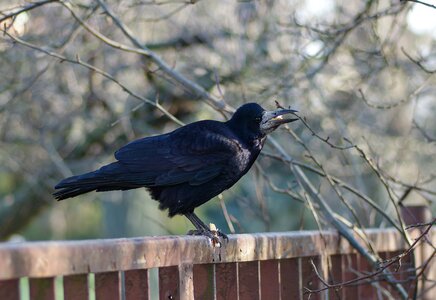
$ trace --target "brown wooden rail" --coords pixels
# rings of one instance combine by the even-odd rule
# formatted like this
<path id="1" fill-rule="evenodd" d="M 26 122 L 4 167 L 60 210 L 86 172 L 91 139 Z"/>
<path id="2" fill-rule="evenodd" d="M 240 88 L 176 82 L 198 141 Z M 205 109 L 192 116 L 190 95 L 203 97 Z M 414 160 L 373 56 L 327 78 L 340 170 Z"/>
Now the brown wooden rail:
<path id="1" fill-rule="evenodd" d="M 8 243 L 0 244 L 0 299 L 20 299 L 20 293 L 27 293 L 31 299 L 54 299 L 63 293 L 64 299 L 87 299 L 94 292 L 97 299 L 152 299 L 159 295 L 160 299 L 241 299 L 307 299 L 309 295 L 303 295 L 303 286 L 313 289 L 322 286 L 311 265 L 311 259 L 323 277 L 331 282 L 339 282 L 354 278 L 366 270 L 370 270 L 368 263 L 334 232 L 302 231 L 300 232 L 266 233 L 231 235 L 228 243 L 219 248 L 213 248 L 205 237 L 176 236 L 70 241 Z M 389 258 L 403 251 L 405 246 L 400 235 L 392 229 L 371 229 L 366 232 L 382 258 Z M 375 299 L 378 292 L 370 283 L 311 295 L 310 299 L 337 299 Z M 400 270 L 407 270 L 409 263 L 404 259 Z M 407 273 L 399 271 L 399 280 Z M 388 285 L 381 283 L 387 289 L 391 289 Z"/>

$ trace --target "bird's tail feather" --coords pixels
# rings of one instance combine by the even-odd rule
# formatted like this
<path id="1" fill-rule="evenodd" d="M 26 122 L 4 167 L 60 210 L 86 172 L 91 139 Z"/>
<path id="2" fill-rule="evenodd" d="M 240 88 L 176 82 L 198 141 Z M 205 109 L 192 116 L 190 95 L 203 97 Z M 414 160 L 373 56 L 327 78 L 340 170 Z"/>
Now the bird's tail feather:
<path id="1" fill-rule="evenodd" d="M 85 187 L 79 188 L 81 187 L 74 187 L 62 188 L 59 190 L 53 193 L 53 195 L 58 201 L 62 200 L 80 195 L 89 192 L 96 190 L 95 186 L 85 188 Z"/>
<path id="2" fill-rule="evenodd" d="M 115 162 L 103 167 L 98 170 L 80 175 L 67 178 L 58 183 L 55 187 L 56 191 L 52 195 L 58 200 L 62 200 L 93 191 L 125 190 L 139 187 L 135 184 L 130 184 L 124 180 L 122 177 L 124 169 L 118 162 Z"/>

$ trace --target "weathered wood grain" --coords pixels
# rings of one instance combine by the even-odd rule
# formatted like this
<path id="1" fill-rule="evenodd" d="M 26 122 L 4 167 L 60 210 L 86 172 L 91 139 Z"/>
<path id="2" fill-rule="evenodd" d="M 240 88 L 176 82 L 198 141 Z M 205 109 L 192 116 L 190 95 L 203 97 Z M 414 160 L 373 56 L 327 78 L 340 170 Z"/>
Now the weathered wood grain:
<path id="1" fill-rule="evenodd" d="M 72 241 L 9 243 L 0 244 L 0 280 L 24 277 L 50 277 L 54 276 L 129 270 L 204 263 L 245 262 L 259 260 L 281 259 L 308 256 L 314 256 L 344 253 L 353 253 L 354 251 L 346 241 L 338 238 L 337 232 L 322 232 L 327 246 L 324 245 L 319 232 L 315 231 L 245 234 L 230 236 L 230 240 L 221 248 L 212 248 L 205 237 L 181 236 L 155 237 L 120 239 L 109 239 L 82 241 Z M 392 229 L 366 230 L 378 251 L 390 252 L 405 248 L 404 242 L 398 233 Z"/>

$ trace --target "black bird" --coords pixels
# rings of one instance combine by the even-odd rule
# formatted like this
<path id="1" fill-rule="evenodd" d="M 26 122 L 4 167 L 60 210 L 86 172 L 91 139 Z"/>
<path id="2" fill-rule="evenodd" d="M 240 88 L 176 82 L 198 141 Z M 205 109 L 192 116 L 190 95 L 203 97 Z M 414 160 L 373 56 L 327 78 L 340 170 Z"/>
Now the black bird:
<path id="1" fill-rule="evenodd" d="M 144 187 L 151 193 L 152 198 L 160 202 L 159 209 L 168 209 L 170 218 L 177 214 L 184 215 L 190 220 L 197 230 L 192 233 L 205 235 L 213 239 L 218 235 L 227 238 L 225 234 L 219 232 L 212 232 L 194 213 L 194 209 L 234 185 L 250 168 L 258 156 L 264 144 L 267 134 L 275 130 L 279 125 L 297 120 L 289 116 L 297 111 L 289 109 L 280 109 L 273 111 L 266 111 L 259 105 L 255 103 L 250 103 L 240 106 L 228 122 L 222 122 L 211 120 L 198 121 L 179 128 L 169 133 L 156 136 L 142 138 L 129 143 L 114 153 L 117 161 L 104 166 L 93 172 L 67 178 L 58 183 L 54 188 L 59 190 L 52 195 L 58 200 L 62 200 L 92 191 L 126 190 Z"/>

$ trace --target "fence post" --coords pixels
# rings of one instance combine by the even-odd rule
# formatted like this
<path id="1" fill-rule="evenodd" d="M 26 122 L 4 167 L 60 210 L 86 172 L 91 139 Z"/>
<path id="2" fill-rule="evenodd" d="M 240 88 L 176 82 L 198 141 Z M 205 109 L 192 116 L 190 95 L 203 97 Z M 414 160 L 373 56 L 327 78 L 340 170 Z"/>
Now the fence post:
<path id="1" fill-rule="evenodd" d="M 183 264 L 179 266 L 179 274 L 180 286 L 179 284 L 180 292 L 180 300 L 187 300 L 194 299 L 194 293 L 193 272 L 193 265 L 191 264 Z"/>

